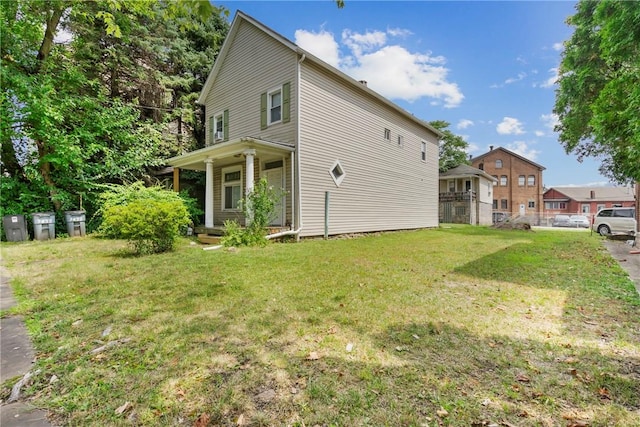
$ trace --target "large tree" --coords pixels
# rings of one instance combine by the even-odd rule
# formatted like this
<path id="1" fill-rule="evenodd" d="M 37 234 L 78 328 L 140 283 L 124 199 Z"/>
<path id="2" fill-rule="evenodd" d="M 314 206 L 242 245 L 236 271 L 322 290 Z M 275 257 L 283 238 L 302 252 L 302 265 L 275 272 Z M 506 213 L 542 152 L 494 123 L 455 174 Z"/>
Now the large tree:
<path id="1" fill-rule="evenodd" d="M 559 123 L 556 127 L 560 141 L 567 153 L 575 153 L 580 161 L 585 157 L 593 157 L 601 160 L 600 172 L 617 183 L 640 181 L 640 1 L 602 1 L 580 0 L 576 6 L 577 12 L 567 20 L 568 24 L 574 27 L 574 35 L 566 42 L 561 62 L 554 112 L 558 115 Z"/>
<path id="2" fill-rule="evenodd" d="M 211 3 L 188 0 L 163 2 L 152 0 L 105 0 L 89 1 L 55 0 L 34 2 L 5 0 L 0 11 L 0 48 L 2 93 L 0 99 L 2 157 L 1 210 L 5 213 L 27 213 L 37 210 L 77 209 L 81 197 L 90 197 L 101 184 L 136 180 L 145 175 L 148 170 L 195 141 L 189 134 L 197 128 L 194 101 L 227 31 L 228 25 Z M 56 40 L 56 35 L 68 34 L 66 41 Z M 208 16 L 199 20 L 203 11 Z"/>
<path id="3" fill-rule="evenodd" d="M 441 120 L 434 121 L 430 121 L 429 124 L 443 133 L 439 148 L 439 171 L 441 173 L 458 166 L 462 164 L 469 164 L 469 162 L 466 151 L 468 144 L 461 136 L 455 134 L 448 129 L 451 123 Z"/>

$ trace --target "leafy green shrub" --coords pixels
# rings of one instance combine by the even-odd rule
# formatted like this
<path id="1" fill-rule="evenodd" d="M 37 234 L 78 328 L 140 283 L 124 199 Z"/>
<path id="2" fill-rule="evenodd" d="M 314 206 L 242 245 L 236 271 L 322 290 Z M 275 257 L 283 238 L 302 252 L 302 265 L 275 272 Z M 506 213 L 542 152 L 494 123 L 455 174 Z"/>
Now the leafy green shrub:
<path id="1" fill-rule="evenodd" d="M 102 223 L 99 230 L 105 237 L 126 239 L 133 247 L 134 251 L 138 254 L 160 253 L 172 250 L 176 239 L 184 228 L 188 226 L 191 221 L 187 207 L 183 200 L 177 193 L 158 187 L 145 187 L 140 182 L 127 187 L 113 186 L 112 190 L 103 194 L 104 203 L 101 209 Z"/>
<path id="2" fill-rule="evenodd" d="M 270 186 L 264 177 L 255 183 L 253 191 L 241 201 L 241 206 L 246 218 L 248 219 L 249 225 L 243 229 L 236 220 L 228 220 L 224 222 L 225 230 L 225 236 L 221 239 L 221 243 L 226 247 L 235 246 L 253 246 L 257 245 L 264 246 L 268 242 L 266 238 L 268 226 L 274 218 L 276 205 L 283 196 L 282 192 L 279 191 Z"/>

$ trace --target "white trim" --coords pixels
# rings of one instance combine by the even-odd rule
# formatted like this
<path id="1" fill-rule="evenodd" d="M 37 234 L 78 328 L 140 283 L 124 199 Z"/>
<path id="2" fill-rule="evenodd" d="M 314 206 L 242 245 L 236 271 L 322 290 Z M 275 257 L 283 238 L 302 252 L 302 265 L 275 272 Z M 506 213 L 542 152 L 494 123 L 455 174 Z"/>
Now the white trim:
<path id="1" fill-rule="evenodd" d="M 220 141 L 224 139 L 224 111 L 220 111 L 222 112 L 216 113 L 213 116 L 213 124 L 214 122 L 213 131 L 213 142 Z M 218 118 L 220 118 L 220 127 L 218 130 Z M 218 134 L 222 135 L 220 136 L 222 137 L 218 138 Z"/>
<path id="2" fill-rule="evenodd" d="M 268 91 L 267 92 L 267 126 L 270 126 L 274 124 L 280 123 L 282 122 L 283 108 L 283 86 L 281 85 Z M 279 93 L 280 97 L 280 106 L 279 104 L 280 112 L 280 119 L 273 121 L 271 116 L 272 108 L 273 108 L 272 101 L 272 96 Z"/>
<path id="3" fill-rule="evenodd" d="M 346 173 L 344 169 L 339 160 L 336 160 L 333 164 L 329 170 L 329 173 L 333 180 L 337 188 L 338 187 L 339 187 L 344 179 L 346 175 Z M 336 168 L 339 175 L 334 174 L 334 170 L 336 170 Z"/>
<path id="4" fill-rule="evenodd" d="M 225 167 L 221 169 L 221 210 L 229 212 L 238 212 L 242 209 L 236 208 L 226 208 L 226 193 L 225 188 L 228 186 L 232 187 L 239 186 L 240 190 L 240 199 L 242 199 L 243 191 L 243 164 L 233 165 L 234 166 Z M 225 181 L 225 173 L 237 172 L 238 170 L 240 173 L 240 181 L 231 181 L 228 185 Z"/>

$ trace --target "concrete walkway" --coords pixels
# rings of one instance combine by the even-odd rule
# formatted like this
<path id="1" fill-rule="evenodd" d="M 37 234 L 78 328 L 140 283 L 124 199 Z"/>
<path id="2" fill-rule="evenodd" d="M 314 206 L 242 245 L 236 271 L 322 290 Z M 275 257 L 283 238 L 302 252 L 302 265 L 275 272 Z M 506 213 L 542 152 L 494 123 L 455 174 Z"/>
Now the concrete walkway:
<path id="1" fill-rule="evenodd" d="M 634 282 L 637 291 L 640 295 L 640 254 L 632 253 L 630 252 L 639 250 L 640 247 L 632 247 L 623 240 L 618 240 L 608 239 L 604 241 L 604 245 L 611 255 L 628 274 L 630 279 Z"/>
<path id="2" fill-rule="evenodd" d="M 35 356 L 34 351 L 23 320 L 20 316 L 8 316 L 0 319 L 0 355 L 1 359 L 0 370 L 0 384 L 12 378 L 21 378 L 32 369 Z M 7 404 L 3 401 L 0 407 L 0 427 L 48 427 L 52 425 L 47 419 L 47 412 L 33 407 L 26 402 L 19 401 Z M 0 310 L 7 310 L 16 304 L 9 282 L 8 276 L 1 271 L 0 278 Z"/>

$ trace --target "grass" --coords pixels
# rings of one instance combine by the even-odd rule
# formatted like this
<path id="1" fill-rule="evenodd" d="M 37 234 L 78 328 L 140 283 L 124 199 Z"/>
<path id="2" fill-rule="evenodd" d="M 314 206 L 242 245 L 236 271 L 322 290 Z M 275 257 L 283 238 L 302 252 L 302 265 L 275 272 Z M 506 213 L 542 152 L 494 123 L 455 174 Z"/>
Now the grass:
<path id="1" fill-rule="evenodd" d="M 600 238 L 587 233 L 506 231 L 462 226 L 441 229 L 388 233 L 344 240 L 305 240 L 298 244 L 272 244 L 264 248 L 210 252 L 184 239 L 174 253 L 137 258 L 127 255 L 125 242 L 82 238 L 3 245 L 3 258 L 20 303 L 12 312 L 25 315 L 38 353 L 37 367 L 43 371 L 26 391 L 36 405 L 48 409 L 63 425 L 368 426 L 480 425 L 555 426 L 561 425 L 620 426 L 640 425 L 640 300 L 629 278 L 602 247 Z M 15 379 L 3 384 L 3 399 Z"/>

